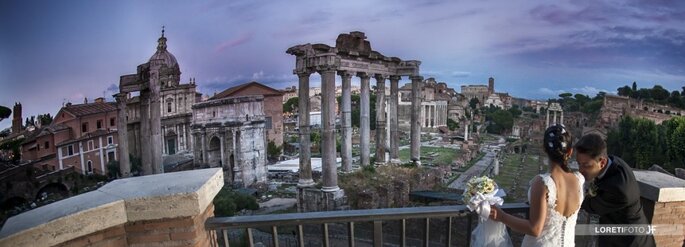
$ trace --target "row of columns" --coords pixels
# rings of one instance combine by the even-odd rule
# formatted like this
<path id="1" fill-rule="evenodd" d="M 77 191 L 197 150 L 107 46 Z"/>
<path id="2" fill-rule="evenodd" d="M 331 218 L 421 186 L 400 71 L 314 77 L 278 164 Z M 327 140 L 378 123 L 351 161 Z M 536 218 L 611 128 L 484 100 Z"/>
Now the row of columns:
<path id="1" fill-rule="evenodd" d="M 422 127 L 430 128 L 434 128 L 440 126 L 447 126 L 447 105 L 428 104 L 426 105 L 422 105 L 421 117 L 421 121 Z"/>
<path id="2" fill-rule="evenodd" d="M 323 192 L 333 192 L 339 190 L 337 183 L 335 121 L 335 80 L 336 72 L 342 78 L 341 123 L 342 141 L 341 145 L 342 167 L 344 171 L 349 172 L 352 168 L 352 136 L 351 113 L 351 77 L 357 75 L 361 80 L 360 115 L 360 166 L 370 166 L 370 81 L 371 75 L 367 73 L 354 73 L 347 71 L 336 71 L 334 67 L 324 67 L 316 71 L 321 75 L 322 103 L 322 154 Z M 390 111 L 389 124 L 390 131 L 389 144 L 390 160 L 399 163 L 399 145 L 397 109 L 398 101 L 398 84 L 401 77 L 376 74 L 373 76 L 377 83 L 376 100 L 376 165 L 386 164 L 386 131 L 385 80 L 390 79 L 390 97 L 388 110 Z M 300 142 L 299 169 L 299 187 L 309 187 L 314 185 L 311 167 L 310 117 L 309 90 L 309 77 L 312 72 L 302 72 L 297 74 L 299 79 L 299 138 Z M 411 146 L 411 160 L 419 163 L 420 131 L 419 115 L 421 100 L 419 92 L 420 82 L 424 79 L 419 76 L 412 76 L 413 97 L 411 102 L 415 109 L 412 113 Z"/>
<path id="3" fill-rule="evenodd" d="M 563 124 L 563 111 L 552 110 L 548 109 L 546 115 L 546 128 L 550 127 L 551 125 L 562 124 Z M 552 122 L 550 122 L 550 111 L 553 112 L 553 117 Z M 561 113 L 560 114 L 560 117 L 558 121 L 557 116 L 557 112 Z"/>

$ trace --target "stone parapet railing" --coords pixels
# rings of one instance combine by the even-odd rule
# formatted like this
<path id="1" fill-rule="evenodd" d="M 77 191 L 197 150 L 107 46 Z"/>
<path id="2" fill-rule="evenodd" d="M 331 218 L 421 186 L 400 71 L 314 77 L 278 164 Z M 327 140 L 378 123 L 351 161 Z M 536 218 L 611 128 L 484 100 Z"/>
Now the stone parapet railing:
<path id="1" fill-rule="evenodd" d="M 685 180 L 659 172 L 653 171 L 635 171 L 634 173 L 640 187 L 643 209 L 648 219 L 652 225 L 671 225 L 682 228 L 685 224 Z M 658 234 L 654 236 L 657 246 L 662 247 L 676 247 L 685 246 L 685 230 L 682 234 L 662 235 Z"/>
<path id="2" fill-rule="evenodd" d="M 10 218 L 0 231 L 0 246 L 89 246 L 93 245 L 104 246 L 209 246 L 211 237 L 204 227 L 205 220 L 215 214 L 212 201 L 223 185 L 223 174 L 220 168 L 214 168 L 129 178 L 116 180 L 96 190 L 41 207 Z"/>

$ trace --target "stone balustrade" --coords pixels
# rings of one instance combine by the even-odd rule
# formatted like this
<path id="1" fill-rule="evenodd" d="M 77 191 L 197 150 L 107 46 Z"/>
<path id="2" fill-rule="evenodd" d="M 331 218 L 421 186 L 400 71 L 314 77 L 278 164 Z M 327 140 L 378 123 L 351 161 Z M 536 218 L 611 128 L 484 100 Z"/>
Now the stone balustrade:
<path id="1" fill-rule="evenodd" d="M 220 168 L 214 168 L 128 178 L 115 180 L 96 190 L 47 205 L 9 218 L 0 232 L 0 246 L 189 246 L 209 246 L 212 239 L 204 227 L 205 220 L 214 215 L 213 200 L 224 184 L 223 174 Z"/>
<path id="2" fill-rule="evenodd" d="M 682 230 L 685 225 L 685 180 L 681 179 L 662 173 L 654 171 L 635 171 L 634 173 L 640 187 L 643 209 L 649 222 L 653 225 L 674 225 Z M 654 235 L 658 247 L 679 247 L 685 245 L 685 229 L 681 235 Z"/>

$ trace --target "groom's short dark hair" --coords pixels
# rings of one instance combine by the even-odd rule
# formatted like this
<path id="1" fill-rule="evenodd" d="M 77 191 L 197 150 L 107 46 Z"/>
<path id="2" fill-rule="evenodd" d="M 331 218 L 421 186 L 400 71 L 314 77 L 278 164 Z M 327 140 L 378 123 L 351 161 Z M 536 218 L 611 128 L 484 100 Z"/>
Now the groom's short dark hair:
<path id="1" fill-rule="evenodd" d="M 594 159 L 601 157 L 607 156 L 607 147 L 605 142 L 602 137 L 596 134 L 587 134 L 582 137 L 574 146 L 577 152 L 580 153 L 585 154 L 589 156 Z"/>

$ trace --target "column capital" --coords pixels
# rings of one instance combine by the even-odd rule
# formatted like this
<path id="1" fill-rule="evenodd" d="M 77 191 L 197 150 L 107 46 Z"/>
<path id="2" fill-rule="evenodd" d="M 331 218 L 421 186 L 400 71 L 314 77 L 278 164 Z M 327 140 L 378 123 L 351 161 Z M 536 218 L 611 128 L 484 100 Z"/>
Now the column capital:
<path id="1" fill-rule="evenodd" d="M 338 70 L 337 73 L 340 77 L 341 76 L 343 79 L 348 78 L 352 79 L 350 78 L 355 75 L 354 73 L 349 71 L 343 70 Z"/>
<path id="2" fill-rule="evenodd" d="M 397 81 L 401 80 L 401 76 L 397 75 L 390 75 L 389 77 L 390 81 Z"/>
<path id="3" fill-rule="evenodd" d="M 357 76 L 363 79 L 368 79 L 370 78 L 370 74 L 366 72 L 357 72 Z"/>
<path id="4" fill-rule="evenodd" d="M 113 95 L 112 95 L 118 103 L 119 102 L 125 100 L 127 97 L 127 93 L 118 93 Z"/>
<path id="5" fill-rule="evenodd" d="M 374 78 L 377 80 L 382 81 L 386 80 L 389 76 L 381 74 L 374 74 Z"/>
<path id="6" fill-rule="evenodd" d="M 308 78 L 312 73 L 312 72 L 307 70 L 305 71 L 295 71 L 294 74 L 295 74 L 299 77 L 301 78 L 302 77 L 306 77 Z"/>
<path id="7" fill-rule="evenodd" d="M 326 65 L 322 65 L 316 66 L 316 70 L 319 74 L 324 73 L 331 72 L 335 73 L 337 71 L 338 67 L 338 66 L 331 65 L 325 64 Z"/>

